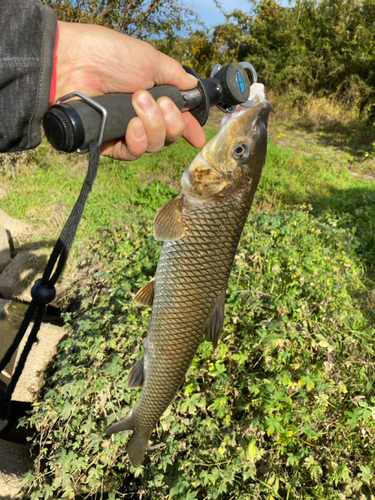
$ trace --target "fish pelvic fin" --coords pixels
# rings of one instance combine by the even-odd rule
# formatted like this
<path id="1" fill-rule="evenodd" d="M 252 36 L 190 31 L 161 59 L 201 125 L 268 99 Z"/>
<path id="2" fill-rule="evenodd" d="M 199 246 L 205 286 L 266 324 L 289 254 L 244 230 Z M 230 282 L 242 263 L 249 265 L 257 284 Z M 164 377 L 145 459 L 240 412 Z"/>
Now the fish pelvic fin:
<path id="1" fill-rule="evenodd" d="M 132 388 L 133 387 L 137 387 L 142 385 L 144 380 L 144 355 L 142 355 L 136 362 L 130 372 L 129 375 L 127 382 L 128 383 L 128 387 Z"/>
<path id="2" fill-rule="evenodd" d="M 154 220 L 154 236 L 155 240 L 168 241 L 174 241 L 183 237 L 185 233 L 185 229 L 183 219 L 183 202 L 184 196 L 181 194 L 168 202 L 162 207 L 159 210 Z"/>
<path id="3" fill-rule="evenodd" d="M 223 329 L 224 319 L 224 315 L 225 301 L 226 289 L 216 298 L 213 309 L 211 314 L 206 321 L 205 326 L 205 336 L 207 341 L 212 341 L 214 348 L 216 348 L 218 341 L 220 335 Z"/>
<path id="4" fill-rule="evenodd" d="M 105 434 L 106 435 L 108 436 L 121 431 L 128 430 L 133 430 L 134 428 L 134 424 L 132 420 L 132 409 L 126 416 L 114 424 L 110 426 L 106 429 Z"/>
<path id="5" fill-rule="evenodd" d="M 154 298 L 155 279 L 154 278 L 151 280 L 140 288 L 140 289 L 136 294 L 133 299 L 137 304 L 148 307 L 152 307 Z"/>
<path id="6" fill-rule="evenodd" d="M 144 456 L 147 450 L 148 442 L 151 435 L 152 431 L 147 435 L 141 435 L 135 431 L 131 437 L 127 446 L 127 450 L 129 457 L 130 461 L 134 467 L 139 467 L 142 463 L 144 459 Z"/>

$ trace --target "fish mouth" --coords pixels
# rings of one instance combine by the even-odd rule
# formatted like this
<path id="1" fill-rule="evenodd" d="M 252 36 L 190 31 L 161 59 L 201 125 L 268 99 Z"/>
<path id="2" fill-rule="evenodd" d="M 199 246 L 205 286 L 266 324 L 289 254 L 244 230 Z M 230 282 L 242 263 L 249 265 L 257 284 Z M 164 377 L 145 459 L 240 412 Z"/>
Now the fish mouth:
<path id="1" fill-rule="evenodd" d="M 244 109 L 241 110 L 239 115 L 233 117 L 233 119 L 237 118 L 240 116 L 246 117 L 247 120 L 249 116 L 254 115 L 254 117 L 249 119 L 250 126 L 254 126 L 255 122 L 256 123 L 262 122 L 265 126 L 267 126 L 269 114 L 272 108 L 271 103 L 266 99 L 262 99 L 261 101 L 249 108 L 244 107 L 240 106 Z M 227 122 L 231 123 L 231 119 Z"/>
<path id="2" fill-rule="evenodd" d="M 259 108 L 258 115 L 258 121 L 262 121 L 267 127 L 268 122 L 268 118 L 270 113 L 272 109 L 272 105 L 271 104 L 267 99 L 263 99 L 251 109 L 252 109 Z"/>
<path id="3" fill-rule="evenodd" d="M 235 143 L 237 131 L 241 129 L 246 131 L 248 138 L 252 138 L 254 139 L 259 138 L 263 131 L 267 132 L 268 119 L 272 106 L 268 100 L 264 99 L 250 108 L 244 108 L 243 113 L 232 118 L 237 124 L 233 123 L 233 127 L 232 131 L 230 127 L 232 123 L 230 119 L 224 127 L 228 127 L 228 132 L 231 132 L 230 136 Z"/>
<path id="4" fill-rule="evenodd" d="M 225 115 L 222 121 L 222 128 L 233 120 L 251 111 L 258 110 L 260 107 L 259 115 L 259 119 L 264 118 L 265 113 L 268 119 L 268 115 L 272 108 L 271 104 L 268 100 L 264 98 L 260 100 L 257 96 L 255 100 L 254 98 L 254 102 L 251 107 L 242 104 L 238 105 L 235 110 L 231 115 Z"/>

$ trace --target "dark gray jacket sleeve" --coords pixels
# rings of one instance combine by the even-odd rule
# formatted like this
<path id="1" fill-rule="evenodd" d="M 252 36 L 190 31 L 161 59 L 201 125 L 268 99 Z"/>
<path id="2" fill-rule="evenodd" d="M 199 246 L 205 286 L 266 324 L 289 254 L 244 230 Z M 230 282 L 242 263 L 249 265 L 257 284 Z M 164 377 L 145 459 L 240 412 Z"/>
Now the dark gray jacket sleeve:
<path id="1" fill-rule="evenodd" d="M 18 151 L 35 147 L 41 142 L 41 123 L 43 115 L 48 107 L 53 65 L 53 57 L 57 25 L 57 19 L 53 10 L 40 4 L 35 0 L 0 0 L 0 152 Z"/>

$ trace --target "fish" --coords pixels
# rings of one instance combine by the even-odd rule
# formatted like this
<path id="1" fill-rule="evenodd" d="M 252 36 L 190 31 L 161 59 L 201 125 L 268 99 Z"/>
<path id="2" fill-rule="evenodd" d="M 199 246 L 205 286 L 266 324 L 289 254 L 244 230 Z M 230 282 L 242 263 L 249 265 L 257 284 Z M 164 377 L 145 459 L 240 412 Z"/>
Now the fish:
<path id="1" fill-rule="evenodd" d="M 141 394 L 136 404 L 125 417 L 107 428 L 106 435 L 126 430 L 134 431 L 126 447 L 130 461 L 136 468 L 142 464 L 152 432 L 161 416 L 173 400 L 181 384 L 201 342 L 205 338 L 216 346 L 224 324 L 225 295 L 229 277 L 239 240 L 250 209 L 266 157 L 267 145 L 267 124 L 271 105 L 267 99 L 262 100 L 227 122 L 199 153 L 182 175 L 180 194 L 165 204 L 158 212 L 154 220 L 154 238 L 164 242 L 154 278 L 138 291 L 133 299 L 140 305 L 152 307 L 149 329 L 144 345 L 144 352 L 132 368 L 128 380 L 128 387 L 142 386 Z"/>

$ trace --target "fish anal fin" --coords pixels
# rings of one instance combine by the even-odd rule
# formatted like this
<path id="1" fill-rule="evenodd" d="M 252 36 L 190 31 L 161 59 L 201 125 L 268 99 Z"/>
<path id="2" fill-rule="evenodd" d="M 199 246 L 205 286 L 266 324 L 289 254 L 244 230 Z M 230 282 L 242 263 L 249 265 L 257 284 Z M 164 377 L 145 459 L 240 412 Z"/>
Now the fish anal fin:
<path id="1" fill-rule="evenodd" d="M 183 195 L 179 195 L 168 202 L 162 207 L 159 210 L 154 220 L 154 236 L 155 240 L 168 241 L 174 241 L 183 237 L 185 233 L 185 229 L 183 219 Z"/>
<path id="2" fill-rule="evenodd" d="M 140 288 L 140 289 L 136 294 L 133 299 L 137 304 L 148 307 L 152 307 L 154 298 L 155 279 L 154 278 L 151 280 Z"/>
<path id="3" fill-rule="evenodd" d="M 211 315 L 208 318 L 205 324 L 205 334 L 206 340 L 211 341 L 213 344 L 214 348 L 216 348 L 218 341 L 220 335 L 222 331 L 224 322 L 224 315 L 225 301 L 226 289 L 216 298 Z"/>
<path id="4" fill-rule="evenodd" d="M 128 383 L 128 387 L 132 388 L 133 387 L 137 387 L 142 385 L 144 380 L 144 355 L 142 355 L 136 362 L 130 372 L 129 375 L 127 382 Z"/>
<path id="5" fill-rule="evenodd" d="M 134 467 L 139 467 L 142 463 L 144 459 L 144 456 L 147 450 L 148 445 L 148 441 L 151 436 L 152 430 L 146 435 L 142 435 L 135 431 L 131 437 L 127 446 L 127 450 L 129 457 L 129 459 Z"/>
<path id="6" fill-rule="evenodd" d="M 132 420 L 132 409 L 127 415 L 114 424 L 113 424 L 106 429 L 105 434 L 106 435 L 108 436 L 115 433 L 125 430 L 133 430 L 134 428 L 134 424 Z"/>

